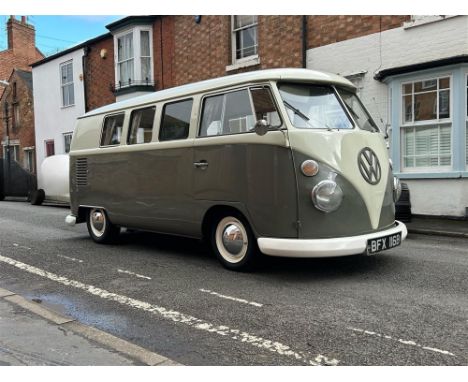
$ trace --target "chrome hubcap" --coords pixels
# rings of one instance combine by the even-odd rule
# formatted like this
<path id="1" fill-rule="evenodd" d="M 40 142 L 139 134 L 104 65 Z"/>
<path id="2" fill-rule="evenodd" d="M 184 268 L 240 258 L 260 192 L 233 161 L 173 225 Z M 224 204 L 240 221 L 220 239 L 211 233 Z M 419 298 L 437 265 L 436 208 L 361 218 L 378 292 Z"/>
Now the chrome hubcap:
<path id="1" fill-rule="evenodd" d="M 238 255 L 241 251 L 243 247 L 244 242 L 244 238 L 241 231 L 239 227 L 234 224 L 230 224 L 225 227 L 222 236 L 223 245 L 228 252 L 233 255 Z"/>
<path id="2" fill-rule="evenodd" d="M 91 222 L 90 220 L 92 230 L 94 234 L 98 237 L 102 236 L 104 232 L 106 224 L 105 216 L 104 211 L 97 209 L 93 209 L 90 214 L 90 216 Z"/>
<path id="3" fill-rule="evenodd" d="M 216 231 L 216 244 L 219 252 L 225 260 L 231 263 L 237 263 L 243 260 L 247 252 L 248 246 L 248 238 L 246 230 L 243 224 L 237 219 L 233 217 L 226 217 L 221 220 L 218 225 Z"/>

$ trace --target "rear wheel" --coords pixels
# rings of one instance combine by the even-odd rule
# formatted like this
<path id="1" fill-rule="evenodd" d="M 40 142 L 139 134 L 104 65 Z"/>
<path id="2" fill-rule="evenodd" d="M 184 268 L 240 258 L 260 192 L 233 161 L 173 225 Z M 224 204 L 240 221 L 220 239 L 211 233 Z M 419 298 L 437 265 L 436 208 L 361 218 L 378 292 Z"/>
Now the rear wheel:
<path id="1" fill-rule="evenodd" d="M 231 213 L 217 218 L 212 228 L 211 237 L 211 245 L 218 259 L 224 267 L 231 270 L 242 271 L 251 270 L 256 264 L 259 254 L 255 238 L 247 222 L 240 214 Z"/>
<path id="2" fill-rule="evenodd" d="M 105 244 L 111 243 L 115 242 L 118 237 L 120 232 L 120 228 L 112 224 L 109 219 L 104 209 L 97 208 L 93 208 L 88 210 L 87 219 L 86 218 L 88 231 L 91 237 L 95 242 Z"/>

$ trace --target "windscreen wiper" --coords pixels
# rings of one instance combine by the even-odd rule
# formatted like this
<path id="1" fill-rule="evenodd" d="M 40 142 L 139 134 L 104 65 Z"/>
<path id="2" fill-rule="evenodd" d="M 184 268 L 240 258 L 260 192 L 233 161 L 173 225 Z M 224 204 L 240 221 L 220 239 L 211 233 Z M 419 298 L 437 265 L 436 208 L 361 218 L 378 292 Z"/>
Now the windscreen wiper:
<path id="1" fill-rule="evenodd" d="M 296 108 L 286 101 L 283 100 L 283 103 L 289 108 L 296 114 L 300 116 L 300 117 L 306 121 L 307 121 L 311 120 L 302 112 L 298 109 Z"/>
<path id="2" fill-rule="evenodd" d="M 300 117 L 311 127 L 315 129 L 316 127 L 310 123 L 310 118 L 298 109 L 289 103 L 287 101 L 283 100 L 284 105 L 291 109 L 294 113 Z M 324 124 L 326 128 L 330 131 L 332 131 L 332 129 L 326 124 Z"/>

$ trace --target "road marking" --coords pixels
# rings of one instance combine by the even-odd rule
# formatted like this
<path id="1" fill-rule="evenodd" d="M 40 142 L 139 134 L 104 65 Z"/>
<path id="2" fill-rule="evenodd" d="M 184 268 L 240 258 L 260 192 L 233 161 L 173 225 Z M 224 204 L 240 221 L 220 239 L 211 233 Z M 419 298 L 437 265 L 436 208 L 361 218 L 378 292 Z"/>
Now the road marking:
<path id="1" fill-rule="evenodd" d="M 323 355 L 319 354 L 315 356 L 302 352 L 293 350 L 288 346 L 279 342 L 259 337 L 241 330 L 222 325 L 214 325 L 204 320 L 169 309 L 125 296 L 110 292 L 103 289 L 64 277 L 21 262 L 4 256 L 0 255 L 0 261 L 13 266 L 17 268 L 48 279 L 66 286 L 70 286 L 84 291 L 95 296 L 112 301 L 134 308 L 146 311 L 162 318 L 167 319 L 176 323 L 182 323 L 198 330 L 216 334 L 242 342 L 258 348 L 266 350 L 287 357 L 293 358 L 306 364 L 315 366 L 324 365 L 338 365 L 339 361 L 333 358 L 329 358 Z"/>
<path id="2" fill-rule="evenodd" d="M 451 356 L 456 357 L 456 355 L 448 351 L 435 348 L 421 345 L 411 340 L 406 340 L 395 338 L 392 337 L 392 336 L 380 334 L 375 332 L 356 328 L 348 327 L 347 329 L 364 334 L 368 335 L 386 339 L 398 342 L 402 344 L 417 347 L 426 350 Z"/>
<path id="3" fill-rule="evenodd" d="M 58 257 L 66 259 L 74 262 L 83 263 L 83 260 L 78 259 L 70 257 L 63 255 L 57 255 Z"/>
<path id="4" fill-rule="evenodd" d="M 151 280 L 152 278 L 147 276 L 141 275 L 130 271 L 118 269 L 116 270 L 120 273 L 127 274 L 140 278 Z"/>
<path id="5" fill-rule="evenodd" d="M 216 292 L 204 289 L 199 289 L 199 291 L 215 296 L 225 299 L 246 304 L 251 305 L 258 307 L 263 307 L 263 304 L 262 304 L 255 302 L 249 301 L 244 299 L 236 298 L 234 297 L 221 294 L 220 294 Z"/>
<path id="6" fill-rule="evenodd" d="M 16 243 L 13 243 L 13 245 L 14 247 L 28 250 L 32 250 L 31 249 L 30 247 L 20 245 Z"/>

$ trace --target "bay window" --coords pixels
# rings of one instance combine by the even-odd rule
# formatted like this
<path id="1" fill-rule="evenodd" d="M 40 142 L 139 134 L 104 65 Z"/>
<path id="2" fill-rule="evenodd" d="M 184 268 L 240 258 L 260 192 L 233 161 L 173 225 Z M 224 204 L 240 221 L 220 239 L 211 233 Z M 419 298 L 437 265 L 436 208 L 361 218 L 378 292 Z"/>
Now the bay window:
<path id="1" fill-rule="evenodd" d="M 152 36 L 152 28 L 149 26 L 139 26 L 129 30 L 114 35 L 114 43 L 116 54 L 115 60 L 116 68 L 116 89 L 133 86 L 146 85 L 154 85 L 153 79 Z"/>

